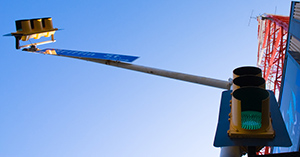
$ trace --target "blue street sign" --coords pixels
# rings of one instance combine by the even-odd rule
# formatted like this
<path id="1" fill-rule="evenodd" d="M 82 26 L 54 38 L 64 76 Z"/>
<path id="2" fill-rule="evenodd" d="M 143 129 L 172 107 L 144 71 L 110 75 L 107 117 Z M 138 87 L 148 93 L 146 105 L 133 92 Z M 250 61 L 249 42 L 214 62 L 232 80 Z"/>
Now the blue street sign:
<path id="1" fill-rule="evenodd" d="M 116 61 L 127 62 L 132 62 L 138 58 L 140 57 L 126 55 L 114 54 L 105 53 L 91 52 L 84 51 L 68 50 L 58 49 L 48 48 L 35 52 L 38 53 L 54 55 L 62 56 L 71 57 L 82 59 L 88 58 L 95 59 L 99 59 Z"/>

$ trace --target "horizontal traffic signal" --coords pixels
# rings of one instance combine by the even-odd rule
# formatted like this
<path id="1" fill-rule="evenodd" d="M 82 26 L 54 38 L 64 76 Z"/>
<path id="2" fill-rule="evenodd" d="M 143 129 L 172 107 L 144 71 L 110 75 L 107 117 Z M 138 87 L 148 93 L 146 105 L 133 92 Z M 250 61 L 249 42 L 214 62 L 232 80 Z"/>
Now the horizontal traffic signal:
<path id="1" fill-rule="evenodd" d="M 8 33 L 10 34 L 6 34 L 3 36 L 14 36 L 16 40 L 16 49 L 18 49 L 25 48 L 22 50 L 27 51 L 32 51 L 34 52 L 40 50 L 35 46 L 43 44 L 51 43 L 55 42 L 54 35 L 54 33 L 58 30 L 57 28 L 53 28 L 52 19 L 51 17 L 47 17 L 45 18 L 25 19 L 15 21 L 16 28 L 16 32 Z M 51 37 L 51 39 L 49 40 L 37 42 L 32 42 L 31 40 L 30 44 L 20 46 L 20 41 L 27 41 L 32 38 L 33 39 L 39 39 L 42 37 Z M 25 47 L 30 47 L 29 49 Z"/>
<path id="2" fill-rule="evenodd" d="M 49 37 L 54 34 L 56 30 L 58 30 L 57 28 L 53 28 L 52 19 L 53 18 L 48 17 L 46 18 L 27 19 L 19 20 L 15 21 L 16 26 L 16 30 L 17 32 L 12 33 L 12 35 L 17 36 L 21 36 L 21 40 L 23 41 L 27 41 L 31 38 L 38 39 L 43 36 L 45 37 Z"/>

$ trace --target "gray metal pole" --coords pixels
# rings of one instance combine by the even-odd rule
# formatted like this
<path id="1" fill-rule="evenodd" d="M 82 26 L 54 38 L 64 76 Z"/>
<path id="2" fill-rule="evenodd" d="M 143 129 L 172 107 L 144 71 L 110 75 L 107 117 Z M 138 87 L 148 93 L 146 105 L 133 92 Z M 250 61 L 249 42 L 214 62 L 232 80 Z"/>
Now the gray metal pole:
<path id="1" fill-rule="evenodd" d="M 221 148 L 220 157 L 240 157 L 242 156 L 242 152 L 239 146 L 231 146 L 227 147 L 223 147 Z"/>
<path id="2" fill-rule="evenodd" d="M 108 60 L 96 59 L 84 58 L 80 58 L 84 60 L 85 60 L 99 63 L 117 67 L 128 69 L 132 70 L 146 73 L 175 79 L 190 82 L 205 85 L 209 86 L 214 87 L 225 89 L 230 89 L 231 85 L 231 82 L 229 81 L 225 81 L 211 78 L 193 75 L 176 72 L 159 69 L 155 68 L 137 65 L 121 62 Z"/>

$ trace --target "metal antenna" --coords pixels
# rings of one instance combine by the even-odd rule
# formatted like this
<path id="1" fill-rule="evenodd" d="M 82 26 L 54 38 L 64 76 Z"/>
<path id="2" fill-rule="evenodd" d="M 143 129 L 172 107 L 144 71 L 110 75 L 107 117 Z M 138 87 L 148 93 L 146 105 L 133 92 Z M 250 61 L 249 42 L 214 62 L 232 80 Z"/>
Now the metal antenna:
<path id="1" fill-rule="evenodd" d="M 252 11 L 249 19 L 248 26 L 250 26 L 251 20 L 252 19 L 253 19 L 257 18 L 252 16 L 254 11 L 253 9 Z"/>

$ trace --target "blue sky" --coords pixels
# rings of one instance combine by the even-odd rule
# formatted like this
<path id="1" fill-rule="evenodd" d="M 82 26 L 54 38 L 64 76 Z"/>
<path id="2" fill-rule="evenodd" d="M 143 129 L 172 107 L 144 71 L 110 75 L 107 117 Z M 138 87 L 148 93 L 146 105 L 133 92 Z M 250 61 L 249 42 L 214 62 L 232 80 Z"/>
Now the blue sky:
<path id="1" fill-rule="evenodd" d="M 23 156 L 42 157 L 147 157 L 218 156 L 220 149 L 212 146 L 218 117 L 220 98 L 222 89 L 214 88 L 160 77 L 70 58 L 34 54 L 20 51 L 15 49 L 15 39 L 11 37 L 1 37 L 0 69 L 1 73 L 0 82 L 0 156 L 7 157 L 18 157 Z M 46 47 L 99 52 L 107 52 L 139 56 L 141 57 L 133 63 L 135 64 L 226 80 L 232 76 L 232 70 L 237 67 L 245 65 L 256 65 L 257 49 L 257 23 L 255 19 L 247 26 L 252 9 L 255 16 L 265 13 L 274 13 L 282 15 L 289 15 L 290 1 L 270 0 L 261 0 L 243 1 L 239 0 L 215 1 L 205 1 L 189 0 L 185 1 L 171 0 L 160 1 L 156 0 L 148 1 L 131 0 L 127 1 L 116 0 L 106 1 L 82 1 L 76 0 L 68 1 L 29 1 L 11 0 L 1 2 L 0 8 L 1 30 L 0 34 L 15 32 L 15 20 L 42 17 L 52 17 L 54 27 L 65 29 L 55 33 L 56 43 L 40 46 L 41 49 Z"/>

